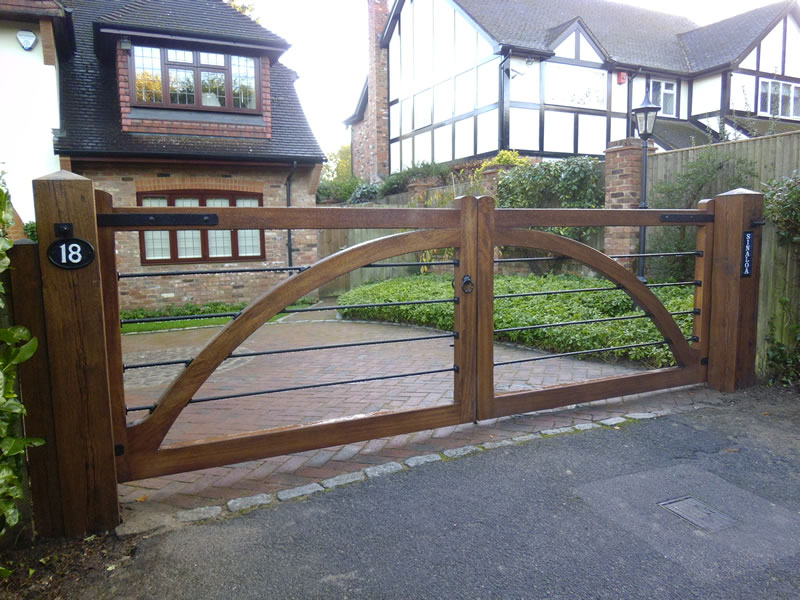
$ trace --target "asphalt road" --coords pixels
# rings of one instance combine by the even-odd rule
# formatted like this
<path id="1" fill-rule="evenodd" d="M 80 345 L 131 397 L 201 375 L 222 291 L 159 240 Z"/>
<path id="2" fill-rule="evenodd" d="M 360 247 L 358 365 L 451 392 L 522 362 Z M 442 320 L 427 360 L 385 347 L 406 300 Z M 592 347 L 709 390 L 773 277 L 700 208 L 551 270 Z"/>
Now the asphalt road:
<path id="1" fill-rule="evenodd" d="M 399 598 L 755 599 L 800 598 L 800 398 L 793 394 L 759 390 L 738 396 L 732 404 L 610 429 L 564 435 L 421 467 L 221 521 L 192 526 L 141 540 L 134 558 L 99 580 L 87 581 L 76 598 Z M 709 530 L 705 531 L 657 503 L 689 496 L 720 512 L 695 512 L 689 515 Z"/>

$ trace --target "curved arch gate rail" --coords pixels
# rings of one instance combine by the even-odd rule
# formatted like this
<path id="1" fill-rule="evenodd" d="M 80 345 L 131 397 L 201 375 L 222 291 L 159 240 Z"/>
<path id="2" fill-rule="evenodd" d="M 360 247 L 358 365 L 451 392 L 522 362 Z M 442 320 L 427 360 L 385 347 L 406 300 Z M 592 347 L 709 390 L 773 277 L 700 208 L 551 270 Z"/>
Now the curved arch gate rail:
<path id="1" fill-rule="evenodd" d="M 75 535 L 113 527 L 120 521 L 115 483 L 221 465 L 618 396 L 706 382 L 717 390 L 730 391 L 753 382 L 762 196 L 742 189 L 703 202 L 697 210 L 495 209 L 491 197 L 461 198 L 453 209 L 303 208 L 114 208 L 110 194 L 93 190 L 92 181 L 62 172 L 34 182 L 40 245 L 22 244 L 14 248 L 12 286 L 16 322 L 27 325 L 40 339 L 40 352 L 20 370 L 22 394 L 28 408 L 27 435 L 45 437 L 47 445 L 29 451 L 36 529 L 44 535 Z M 345 273 L 405 254 L 453 247 L 453 266 L 454 295 L 446 301 L 454 305 L 454 332 L 422 338 L 452 338 L 453 362 L 445 368 L 407 374 L 382 374 L 362 380 L 334 382 L 330 385 L 452 371 L 453 402 L 447 404 L 177 442 L 163 441 L 183 409 L 192 403 L 228 398 L 195 396 L 220 363 L 237 355 L 237 348 L 264 323 L 298 299 Z M 140 418 L 128 424 L 126 416 L 114 235 L 120 231 L 265 229 L 342 229 L 375 228 L 412 230 L 345 249 L 293 274 L 260 296 L 230 322 L 197 355 L 185 360 L 126 366 L 131 369 L 183 362 L 181 371 L 153 405 L 127 407 Z M 496 246 L 527 247 L 580 262 L 611 284 L 582 292 L 621 288 L 643 312 L 640 318 L 650 318 L 663 339 L 638 345 L 667 345 L 677 366 L 532 390 L 499 393 L 495 390 L 494 369 L 511 364 L 602 351 L 615 348 L 494 362 L 494 323 L 494 303 L 508 297 L 493 293 Z M 698 226 L 695 280 L 671 285 L 694 285 L 693 334 L 686 338 L 673 317 L 666 309 L 648 286 L 610 257 L 581 243 L 530 228 L 599 226 L 654 227 L 685 224 Z M 96 258 L 80 268 L 64 268 L 47 251 L 61 244 L 74 254 L 84 243 L 96 249 Z M 311 385 L 239 394 L 244 396 L 322 387 Z M 547 324 L 551 327 L 577 324 L 573 322 Z M 381 340 L 372 349 L 381 352 Z"/>

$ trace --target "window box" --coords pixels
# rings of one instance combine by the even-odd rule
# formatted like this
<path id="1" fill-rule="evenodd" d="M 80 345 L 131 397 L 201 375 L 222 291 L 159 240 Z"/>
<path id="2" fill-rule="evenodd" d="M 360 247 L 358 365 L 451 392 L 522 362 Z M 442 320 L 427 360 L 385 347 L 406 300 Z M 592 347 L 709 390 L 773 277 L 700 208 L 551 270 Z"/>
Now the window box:
<path id="1" fill-rule="evenodd" d="M 211 262 L 232 262 L 262 260 L 266 257 L 263 230 L 212 230 L 149 231 L 140 231 L 140 248 L 142 264 L 169 264 Z M 262 194 L 235 193 L 215 191 L 191 191 L 147 192 L 137 193 L 137 205 L 144 207 L 242 207 L 253 208 L 263 206 Z"/>
<path id="2" fill-rule="evenodd" d="M 136 45 L 132 49 L 130 72 L 134 74 L 135 87 L 132 91 L 132 104 L 138 106 L 220 111 L 257 113 L 261 111 L 260 85 L 260 60 L 255 57 L 238 56 L 212 52 L 140 46 Z"/>

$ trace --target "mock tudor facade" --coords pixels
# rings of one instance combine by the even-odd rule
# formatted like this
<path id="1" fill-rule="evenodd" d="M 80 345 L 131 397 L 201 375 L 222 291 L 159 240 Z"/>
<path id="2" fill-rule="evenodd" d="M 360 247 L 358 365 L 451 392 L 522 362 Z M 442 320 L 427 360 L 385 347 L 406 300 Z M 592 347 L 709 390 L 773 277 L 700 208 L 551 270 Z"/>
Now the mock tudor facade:
<path id="1" fill-rule="evenodd" d="M 489 3 L 482 0 L 369 0 L 371 69 L 356 112 L 351 118 L 354 174 L 373 180 L 421 162 L 444 163 L 489 155 L 501 149 L 514 149 L 529 155 L 556 158 L 577 154 L 601 156 L 610 142 L 635 135 L 630 110 L 640 105 L 647 89 L 653 101 L 662 106 L 654 142 L 663 150 L 725 139 L 800 129 L 800 11 L 793 0 L 776 3 L 700 28 L 689 19 L 601 0 L 507 0 Z"/>
<path id="2" fill-rule="evenodd" d="M 116 206 L 313 206 L 324 155 L 312 134 L 294 89 L 295 73 L 278 62 L 289 43 L 220 0 L 63 0 L 51 3 L 61 10 L 63 43 L 57 59 L 60 122 L 49 152 L 57 154 L 61 167 L 92 179 L 96 188 L 112 193 Z M 175 271 L 229 270 L 309 264 L 316 260 L 316 233 L 255 230 L 124 233 L 117 235 L 118 271 L 129 274 L 166 273 L 161 278 L 122 278 L 120 288 L 122 308 L 221 300 L 233 302 L 250 300 L 280 277 L 280 273 L 241 276 L 235 273 L 172 277 Z M 10 11 L 17 3 L 44 4 L 43 0 L 0 0 L 0 7 Z"/>

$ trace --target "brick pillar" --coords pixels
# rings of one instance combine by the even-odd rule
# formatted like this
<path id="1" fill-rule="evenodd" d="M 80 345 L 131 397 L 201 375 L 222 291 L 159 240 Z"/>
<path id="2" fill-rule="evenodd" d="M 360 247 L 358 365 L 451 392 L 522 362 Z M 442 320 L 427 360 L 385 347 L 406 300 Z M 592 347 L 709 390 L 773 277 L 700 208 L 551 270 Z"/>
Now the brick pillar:
<path id="1" fill-rule="evenodd" d="M 610 209 L 637 209 L 641 200 L 642 155 L 642 141 L 638 138 L 627 138 L 619 141 L 612 142 L 605 152 L 605 208 Z M 606 227 L 604 234 L 604 245 L 605 253 L 611 255 L 638 253 L 638 227 Z M 622 259 L 618 261 L 629 269 L 635 262 L 631 259 Z M 650 153 L 655 147 L 651 145 Z"/>
<path id="2" fill-rule="evenodd" d="M 408 185 L 408 192 L 409 204 L 418 207 L 424 207 L 427 199 L 427 191 L 437 185 L 437 182 L 429 179 L 413 180 Z"/>
<path id="3" fill-rule="evenodd" d="M 390 9 L 389 0 L 368 0 L 369 64 L 367 86 L 367 101 L 363 120 L 352 124 L 351 145 L 353 173 L 357 176 L 372 182 L 381 181 L 389 172 L 389 126 L 388 103 L 388 49 L 381 46 L 381 35 L 387 22 Z"/>

